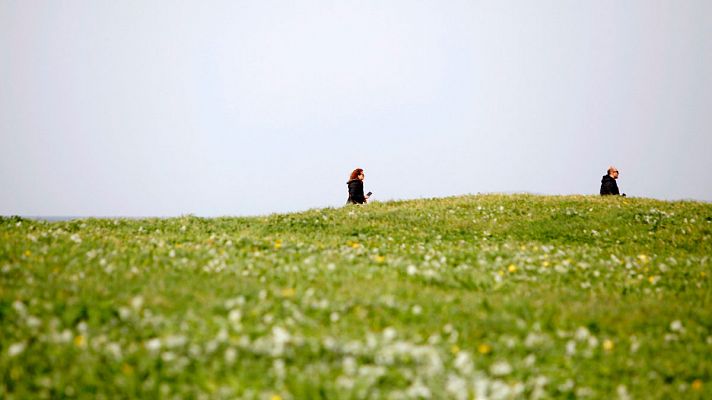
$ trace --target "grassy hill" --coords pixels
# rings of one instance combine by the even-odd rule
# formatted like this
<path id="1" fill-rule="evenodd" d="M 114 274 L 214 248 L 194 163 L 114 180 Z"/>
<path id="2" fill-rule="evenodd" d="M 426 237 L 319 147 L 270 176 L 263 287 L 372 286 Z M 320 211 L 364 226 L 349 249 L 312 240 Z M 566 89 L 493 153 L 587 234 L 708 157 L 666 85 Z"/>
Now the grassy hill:
<path id="1" fill-rule="evenodd" d="M 383 203 L 252 218 L 92 219 L 52 223 L 11 218 L 0 218 L 0 398 L 227 398 L 269 399 L 474 398 L 712 398 L 712 204 L 582 196 L 483 195 Z"/>

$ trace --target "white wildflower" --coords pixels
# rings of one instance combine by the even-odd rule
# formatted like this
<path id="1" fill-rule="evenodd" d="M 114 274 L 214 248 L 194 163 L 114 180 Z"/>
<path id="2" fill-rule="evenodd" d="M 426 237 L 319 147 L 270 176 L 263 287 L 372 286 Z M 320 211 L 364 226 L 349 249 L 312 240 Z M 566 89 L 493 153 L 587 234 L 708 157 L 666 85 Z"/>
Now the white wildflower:
<path id="1" fill-rule="evenodd" d="M 528 367 L 533 367 L 536 362 L 536 356 L 533 354 L 529 354 L 524 360 L 524 365 Z"/>
<path id="2" fill-rule="evenodd" d="M 491 383 L 490 391 L 491 399 L 496 400 L 502 399 L 503 400 L 517 397 L 513 393 L 513 389 L 520 390 L 522 385 L 516 385 L 512 387 L 506 383 L 500 380 L 496 380 Z"/>
<path id="3" fill-rule="evenodd" d="M 390 327 L 387 328 L 383 330 L 383 337 L 386 342 L 391 341 L 396 338 L 397 334 L 397 332 L 394 328 Z"/>
<path id="4" fill-rule="evenodd" d="M 8 351 L 9 358 L 10 357 L 14 357 L 22 353 L 26 348 L 26 343 L 22 342 L 18 342 L 13 344 L 9 346 Z"/>
<path id="5" fill-rule="evenodd" d="M 235 348 L 231 347 L 229 347 L 225 350 L 224 357 L 225 361 L 228 365 L 232 365 L 235 361 L 237 356 L 237 352 Z"/>
<path id="6" fill-rule="evenodd" d="M 566 354 L 570 356 L 571 356 L 575 355 L 576 351 L 576 342 L 572 340 L 569 340 L 566 344 Z"/>
<path id="7" fill-rule="evenodd" d="M 407 390 L 407 394 L 412 398 L 417 398 L 428 399 L 431 397 L 431 393 L 428 387 L 424 385 L 420 379 L 417 379 Z"/>
<path id="8" fill-rule="evenodd" d="M 277 355 L 281 355 L 283 353 L 285 345 L 291 340 L 291 336 L 287 330 L 278 326 L 272 327 L 273 343 L 274 343 L 273 354 Z"/>
<path id="9" fill-rule="evenodd" d="M 161 353 L 161 358 L 164 362 L 169 363 L 175 360 L 177 358 L 176 357 L 175 353 L 168 351 Z"/>
<path id="10" fill-rule="evenodd" d="M 110 354 L 116 359 L 120 359 L 122 356 L 121 346 L 117 343 L 111 342 L 106 345 L 106 351 Z"/>
<path id="11" fill-rule="evenodd" d="M 228 319 L 231 323 L 235 324 L 239 323 L 242 317 L 242 312 L 238 309 L 232 309 L 228 314 Z"/>
<path id="12" fill-rule="evenodd" d="M 145 343 L 145 348 L 150 351 L 154 352 L 158 351 L 161 347 L 161 340 L 158 338 L 154 338 L 149 340 Z"/>
<path id="13" fill-rule="evenodd" d="M 27 308 L 26 307 L 20 300 L 13 302 L 13 307 L 17 313 L 21 316 L 25 316 L 27 312 Z"/>
<path id="14" fill-rule="evenodd" d="M 546 340 L 546 336 L 545 335 L 532 332 L 530 332 L 527 336 L 524 342 L 525 346 L 529 348 L 534 347 L 541 344 L 542 343 Z"/>
<path id="15" fill-rule="evenodd" d="M 139 295 L 131 299 L 130 303 L 132 308 L 137 311 L 139 311 L 143 305 L 144 301 L 143 297 Z"/>
<path id="16" fill-rule="evenodd" d="M 273 361 L 273 368 L 275 375 L 278 379 L 282 380 L 285 378 L 286 374 L 285 362 L 283 359 L 279 358 Z"/>
<path id="17" fill-rule="evenodd" d="M 357 369 L 357 365 L 356 360 L 352 357 L 345 357 L 342 362 L 342 368 L 343 370 L 346 375 L 353 375 L 356 373 Z"/>
<path id="18" fill-rule="evenodd" d="M 179 335 L 170 335 L 165 338 L 164 342 L 165 346 L 169 348 L 180 347 L 184 345 L 187 341 L 186 337 Z"/>
<path id="19" fill-rule="evenodd" d="M 622 385 L 619 385 L 616 390 L 619 399 L 622 400 L 630 400 L 631 398 L 630 394 L 628 392 L 626 386 Z"/>
<path id="20" fill-rule="evenodd" d="M 471 374 L 474 368 L 474 365 L 470 357 L 469 353 L 465 351 L 458 352 L 458 354 L 454 362 L 455 367 L 461 374 L 466 375 Z"/>
<path id="21" fill-rule="evenodd" d="M 463 400 L 468 398 L 468 393 L 467 384 L 465 380 L 461 377 L 457 375 L 453 374 L 449 374 L 447 379 L 446 388 L 447 392 L 451 394 L 455 398 L 459 400 Z"/>
<path id="22" fill-rule="evenodd" d="M 28 327 L 32 328 L 36 328 L 40 326 L 41 324 L 41 320 L 38 318 L 34 316 L 31 315 L 27 317 L 25 321 Z"/>
<path id="23" fill-rule="evenodd" d="M 491 365 L 490 370 L 491 373 L 496 376 L 502 376 L 510 374 L 512 372 L 512 368 L 510 364 L 505 361 L 498 361 Z"/>
<path id="24" fill-rule="evenodd" d="M 566 381 L 558 386 L 558 390 L 561 392 L 567 392 L 571 391 L 574 387 L 574 381 L 571 379 L 567 379 Z"/>

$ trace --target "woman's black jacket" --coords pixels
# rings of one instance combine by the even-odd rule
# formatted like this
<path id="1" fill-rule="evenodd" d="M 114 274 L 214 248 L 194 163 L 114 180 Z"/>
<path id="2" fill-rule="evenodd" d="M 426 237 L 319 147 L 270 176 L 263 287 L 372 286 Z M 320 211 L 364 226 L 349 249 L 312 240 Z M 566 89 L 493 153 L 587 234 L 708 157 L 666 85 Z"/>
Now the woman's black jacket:
<path id="1" fill-rule="evenodd" d="M 354 179 L 347 182 L 349 194 L 348 198 L 347 203 L 356 204 L 363 204 L 365 201 L 365 197 L 363 189 L 363 181 L 358 179 Z"/>

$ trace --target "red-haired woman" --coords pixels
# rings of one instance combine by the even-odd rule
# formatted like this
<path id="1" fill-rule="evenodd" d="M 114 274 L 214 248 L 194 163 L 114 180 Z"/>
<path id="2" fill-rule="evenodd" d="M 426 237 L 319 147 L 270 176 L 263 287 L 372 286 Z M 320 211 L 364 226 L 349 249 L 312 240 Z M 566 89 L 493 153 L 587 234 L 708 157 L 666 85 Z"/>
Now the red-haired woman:
<path id="1" fill-rule="evenodd" d="M 357 167 L 351 174 L 348 183 L 347 181 L 349 196 L 346 204 L 362 204 L 366 203 L 369 196 L 364 195 L 363 185 L 363 181 L 365 177 L 363 169 Z"/>

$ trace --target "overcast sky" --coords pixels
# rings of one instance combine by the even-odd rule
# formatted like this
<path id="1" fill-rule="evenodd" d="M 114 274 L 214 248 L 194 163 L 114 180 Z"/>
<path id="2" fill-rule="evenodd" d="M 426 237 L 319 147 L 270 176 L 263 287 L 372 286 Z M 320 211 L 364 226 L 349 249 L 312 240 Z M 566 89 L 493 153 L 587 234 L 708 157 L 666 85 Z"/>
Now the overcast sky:
<path id="1" fill-rule="evenodd" d="M 712 200 L 712 0 L 520 1 L 332 1 L 19 1 L 0 0 L 0 214 L 98 216 L 251 215 L 344 205 L 348 175 L 356 166 L 366 169 L 365 187 L 379 200 L 447 196 L 483 192 L 529 192 L 545 194 L 595 194 L 609 163 L 620 168 L 619 188 L 633 197 Z"/>

